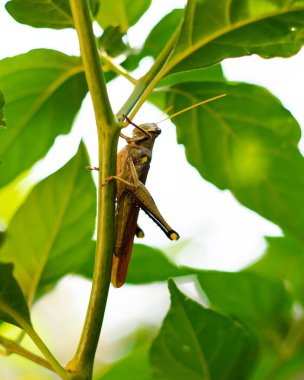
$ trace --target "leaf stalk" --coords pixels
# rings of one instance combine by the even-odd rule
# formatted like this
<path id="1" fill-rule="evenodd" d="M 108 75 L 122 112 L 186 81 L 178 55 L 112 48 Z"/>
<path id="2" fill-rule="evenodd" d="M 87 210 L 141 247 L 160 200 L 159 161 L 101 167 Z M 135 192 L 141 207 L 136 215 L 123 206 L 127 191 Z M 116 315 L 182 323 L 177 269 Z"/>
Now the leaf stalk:
<path id="1" fill-rule="evenodd" d="M 106 52 L 103 52 L 99 51 L 99 55 L 102 61 L 108 65 L 111 70 L 112 70 L 119 75 L 121 75 L 125 77 L 128 81 L 135 85 L 137 82 L 137 80 L 130 75 L 123 67 L 115 62 L 113 58 L 109 56 Z"/>
<path id="2" fill-rule="evenodd" d="M 123 114 L 130 115 L 130 120 L 134 117 L 145 101 L 151 93 L 156 85 L 160 80 L 163 76 L 163 70 L 173 50 L 179 34 L 181 26 L 181 23 L 166 45 L 147 73 L 141 78 L 137 82 L 135 86 L 133 91 L 130 96 L 122 107 L 117 114 L 118 118 Z M 134 107 L 133 113 L 130 113 Z"/>

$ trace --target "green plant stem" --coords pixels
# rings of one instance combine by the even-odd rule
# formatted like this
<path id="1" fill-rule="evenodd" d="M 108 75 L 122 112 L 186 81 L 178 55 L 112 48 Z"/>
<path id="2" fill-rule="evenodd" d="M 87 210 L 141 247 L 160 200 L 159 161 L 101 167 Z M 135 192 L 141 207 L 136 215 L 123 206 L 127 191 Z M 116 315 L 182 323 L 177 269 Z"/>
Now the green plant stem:
<path id="1" fill-rule="evenodd" d="M 103 320 L 108 294 L 115 240 L 115 194 L 116 188 L 114 182 L 104 187 L 102 185 L 107 177 L 116 174 L 116 163 L 117 145 L 120 128 L 116 121 L 111 108 L 101 67 L 95 37 L 93 33 L 88 0 L 70 0 L 73 18 L 79 41 L 82 59 L 85 73 L 93 104 L 97 127 L 99 148 L 99 163 L 100 173 L 99 178 L 97 236 L 96 252 L 92 287 L 90 299 L 86 317 L 79 344 L 75 355 L 66 368 L 73 373 L 72 379 L 91 379 L 95 355 Z"/>
<path id="2" fill-rule="evenodd" d="M 150 69 L 143 77 L 138 80 L 136 85 L 132 93 L 125 103 L 116 115 L 120 118 L 123 113 L 129 115 L 132 109 L 136 106 L 130 117 L 132 119 L 153 90 L 155 86 L 164 75 L 164 68 L 166 63 L 172 52 L 178 36 L 180 31 L 180 26 L 179 26 L 166 45 Z"/>
<path id="3" fill-rule="evenodd" d="M 53 368 L 48 361 L 41 357 L 33 353 L 22 347 L 14 341 L 0 336 L 0 345 L 5 348 L 4 352 L 2 352 L 2 354 L 7 356 L 11 354 L 16 354 L 25 358 L 40 365 L 53 371 Z"/>
<path id="4" fill-rule="evenodd" d="M 137 80 L 130 75 L 129 74 L 122 66 L 116 63 L 115 62 L 107 53 L 99 51 L 99 55 L 102 61 L 108 65 L 111 69 L 119 75 L 121 75 L 123 76 L 134 85 L 137 83 Z"/>

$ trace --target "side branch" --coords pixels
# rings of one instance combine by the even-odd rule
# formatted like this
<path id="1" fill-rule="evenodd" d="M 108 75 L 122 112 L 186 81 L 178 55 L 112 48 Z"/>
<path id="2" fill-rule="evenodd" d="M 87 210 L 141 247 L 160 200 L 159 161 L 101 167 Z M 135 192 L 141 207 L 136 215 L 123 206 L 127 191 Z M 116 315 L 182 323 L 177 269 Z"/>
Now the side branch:
<path id="1" fill-rule="evenodd" d="M 150 69 L 143 77 L 138 80 L 132 93 L 126 102 L 117 114 L 119 118 L 123 114 L 129 115 L 132 120 L 144 102 L 148 97 L 156 85 L 162 78 L 164 74 L 164 68 L 173 50 L 180 31 L 180 25 L 170 39 Z M 134 110 L 131 115 L 129 114 L 136 104 L 136 106 Z"/>
<path id="2" fill-rule="evenodd" d="M 0 336 L 0 345 L 5 348 L 3 355 L 7 355 L 16 354 L 25 358 L 40 365 L 53 371 L 55 371 L 54 370 L 50 363 L 45 359 L 29 351 L 18 344 L 14 341 Z"/>

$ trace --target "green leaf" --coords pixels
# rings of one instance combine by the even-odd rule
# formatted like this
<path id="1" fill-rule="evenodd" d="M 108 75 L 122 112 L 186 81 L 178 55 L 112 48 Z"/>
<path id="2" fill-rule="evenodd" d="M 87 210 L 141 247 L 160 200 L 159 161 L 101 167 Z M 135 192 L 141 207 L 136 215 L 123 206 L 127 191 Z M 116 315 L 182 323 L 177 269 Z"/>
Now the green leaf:
<path id="1" fill-rule="evenodd" d="M 160 81 L 157 87 L 162 87 L 171 86 L 182 83 L 193 82 L 216 82 L 225 80 L 222 68 L 220 64 L 219 64 L 205 68 L 194 70 L 176 73 L 165 77 L 165 78 Z"/>
<path id="2" fill-rule="evenodd" d="M 301 377 L 303 377 L 304 365 L 303 360 L 304 350 L 303 343 L 301 346 L 294 350 L 294 352 L 287 352 L 286 357 L 282 360 L 276 356 L 276 360 L 274 363 L 274 368 L 276 370 L 270 373 L 273 379 L 278 380 L 301 380 Z M 261 378 L 256 378 L 258 380 Z M 303 333 L 302 338 L 303 340 Z"/>
<path id="3" fill-rule="evenodd" d="M 26 178 L 29 172 L 25 171 L 6 186 L 0 189 L 0 202 L 1 206 L 0 215 L 0 219 L 4 226 L 7 226 L 12 218 L 15 214 L 17 210 L 24 201 L 26 197 L 35 184 L 34 182 L 27 181 Z M 1 223 L 0 226 L 1 229 Z"/>
<path id="4" fill-rule="evenodd" d="M 304 5 L 303 1 L 275 0 L 239 0 L 231 2 L 230 0 L 188 0 L 183 25 L 173 52 L 162 74 L 202 68 L 219 62 L 226 58 L 236 57 L 253 54 L 257 54 L 265 58 L 278 57 L 288 57 L 294 55 L 300 50 L 304 40 Z"/>
<path id="5" fill-rule="evenodd" d="M 73 28 L 73 21 L 70 7 L 69 0 L 39 0 L 38 2 L 35 0 L 12 0 L 7 2 L 5 6 L 10 15 L 18 22 L 39 28 L 52 28 L 54 29 Z"/>
<path id="6" fill-rule="evenodd" d="M 303 240 L 304 212 L 303 203 L 304 181 L 304 160 L 297 147 L 300 137 L 300 129 L 298 124 L 292 116 L 280 103 L 277 99 L 264 89 L 253 85 L 206 82 L 202 83 L 185 83 L 172 88 L 168 96 L 167 103 L 174 106 L 173 113 L 203 100 L 226 92 L 227 96 L 189 111 L 173 119 L 177 127 L 178 142 L 185 146 L 188 161 L 198 170 L 203 177 L 221 189 L 230 189 L 236 197 L 242 204 L 282 227 L 287 232 Z"/>
<path id="7" fill-rule="evenodd" d="M 4 115 L 3 110 L 5 104 L 5 100 L 3 95 L 1 91 L 0 92 L 0 128 L 6 126 L 6 123 Z"/>
<path id="8" fill-rule="evenodd" d="M 117 0 L 113 2 L 112 0 L 104 0 L 100 2 L 99 11 L 97 15 L 97 20 L 103 29 L 105 29 L 110 26 L 119 26 L 122 32 L 125 33 L 130 27 L 136 23 L 147 10 L 151 4 L 151 0 L 143 0 L 139 1 L 129 0 Z"/>
<path id="9" fill-rule="evenodd" d="M 272 280 L 257 274 L 245 272 L 232 273 L 213 271 L 200 271 L 198 274 L 198 280 L 212 307 L 233 317 L 239 320 L 256 334 L 271 342 L 284 338 L 292 318 L 292 304 L 290 295 L 283 286 L 283 282 L 278 280 Z"/>
<path id="10" fill-rule="evenodd" d="M 80 58 L 68 56 L 56 51 L 40 49 L 11 58 L 6 58 L 0 62 L 0 82 L 6 97 L 6 117 L 9 128 L 5 130 L 0 130 L 0 158 L 2 162 L 0 166 L 0 187 L 8 183 L 18 174 L 31 167 L 34 163 L 45 155 L 58 135 L 68 133 L 72 127 L 73 121 L 80 107 L 87 90 L 85 79 Z"/>
<path id="11" fill-rule="evenodd" d="M 117 26 L 113 27 L 114 26 L 109 26 L 98 40 L 98 42 L 99 48 L 104 49 L 107 53 L 109 55 L 113 57 L 115 57 L 120 54 L 124 52 L 127 48 L 126 44 L 124 43 L 122 39 L 123 35 L 120 30 L 121 29 Z"/>
<path id="12" fill-rule="evenodd" d="M 194 269 L 183 267 L 178 267 L 168 260 L 164 253 L 157 249 L 141 244 L 134 244 L 132 252 L 131 261 L 128 271 L 126 282 L 130 284 L 147 284 L 153 282 L 167 281 L 169 277 L 174 277 L 190 275 L 197 273 Z M 92 254 L 88 256 L 88 259 L 86 263 L 81 265 L 75 273 L 79 274 L 88 278 L 92 278 L 94 263 L 94 254 L 96 242 L 92 241 L 91 246 L 91 250 Z"/>
<path id="13" fill-rule="evenodd" d="M 73 28 L 74 26 L 69 0 L 10 0 L 5 6 L 10 15 L 18 22 L 39 28 L 51 28 L 56 29 Z M 89 0 L 93 15 L 95 15 L 98 9 L 98 0 Z"/>
<path id="14" fill-rule="evenodd" d="M 91 239 L 94 232 L 96 208 L 96 191 L 91 174 L 85 170 L 88 159 L 82 144 L 76 156 L 61 169 L 41 182 L 35 187 L 10 223 L 4 245 L 0 251 L 0 260 L 14 262 L 15 266 L 15 275 L 26 296 L 32 301 L 36 293 L 41 294 L 48 290 L 62 277 L 77 270 L 87 259 L 87 255 L 91 253 Z"/>
<path id="15" fill-rule="evenodd" d="M 180 292 L 171 279 L 169 286 L 171 297 L 171 307 L 166 317 L 160 332 L 152 347 L 151 354 L 151 360 L 157 379 L 169 379 L 182 380 L 186 379 L 197 380 L 226 380 L 247 379 L 256 357 L 256 344 L 250 335 L 239 323 L 214 311 L 206 309 L 190 299 Z"/>
<path id="16" fill-rule="evenodd" d="M 13 324 L 19 327 L 21 327 L 20 321 L 24 321 L 31 326 L 30 314 L 23 294 L 17 282 L 13 276 L 13 264 L 0 264 L 0 320 Z"/>
<path id="17" fill-rule="evenodd" d="M 149 353 L 147 349 L 143 349 L 131 354 L 115 363 L 106 373 L 100 376 L 97 376 L 95 380 L 150 380 L 151 378 L 150 367 L 148 353 Z"/>
<path id="18" fill-rule="evenodd" d="M 184 13 L 184 9 L 174 9 L 173 11 L 164 16 L 164 18 L 157 24 L 155 26 L 151 31 L 148 36 L 143 47 L 141 54 L 143 57 L 149 55 L 153 57 L 153 58 L 157 58 L 182 20 Z"/>
<path id="19" fill-rule="evenodd" d="M 0 230 L 0 248 L 3 243 L 6 237 L 6 233 L 7 232 Z"/>
<path id="20" fill-rule="evenodd" d="M 164 78 L 158 83 L 157 87 L 158 87 L 157 91 L 152 92 L 148 99 L 150 103 L 154 104 L 158 108 L 163 111 L 168 107 L 173 105 L 168 103 L 167 94 L 173 89 L 167 88 L 181 83 L 190 82 L 207 82 L 214 81 L 216 82 L 225 80 L 222 69 L 221 65 L 217 63 L 217 65 L 206 68 L 201 69 L 182 72 L 172 74 Z M 172 110 L 169 114 L 173 114 Z"/>
<path id="21" fill-rule="evenodd" d="M 142 284 L 160 281 L 167 281 L 169 277 L 185 276 L 194 273 L 189 268 L 180 268 L 171 263 L 160 250 L 140 244 L 135 244 L 133 247 L 131 261 L 128 272 L 126 283 L 137 284 Z"/>
<path id="22" fill-rule="evenodd" d="M 82 276 L 86 278 L 91 279 L 93 278 L 93 274 L 95 258 L 96 246 L 96 242 L 95 240 L 91 240 L 87 246 L 86 252 L 86 256 L 84 260 L 79 263 L 81 264 L 73 269 L 73 273 Z"/>
<path id="23" fill-rule="evenodd" d="M 293 292 L 296 298 L 304 304 L 304 282 L 302 270 L 304 266 L 304 245 L 298 241 L 291 237 L 285 236 L 287 237 L 270 237 L 266 238 L 268 245 L 268 247 L 263 257 L 258 261 L 249 267 L 248 270 L 256 272 L 273 279 L 278 280 L 278 279 L 286 281 Z"/>
<path id="24" fill-rule="evenodd" d="M 231 273 L 216 271 L 204 271 L 193 268 L 178 267 L 169 261 L 161 251 L 142 245 L 135 245 L 133 249 L 131 261 L 127 278 L 127 283 L 134 284 L 140 284 L 149 283 L 157 281 L 165 281 L 171 277 L 177 277 L 189 275 L 197 275 L 200 283 L 209 301 L 211 306 L 238 319 L 255 333 L 262 338 L 271 339 L 275 336 L 279 340 L 286 332 L 287 327 L 291 319 L 291 307 L 292 303 L 290 294 L 286 290 L 280 277 L 270 279 L 266 276 L 253 273 L 241 272 Z M 259 297 L 255 296 L 259 293 Z"/>

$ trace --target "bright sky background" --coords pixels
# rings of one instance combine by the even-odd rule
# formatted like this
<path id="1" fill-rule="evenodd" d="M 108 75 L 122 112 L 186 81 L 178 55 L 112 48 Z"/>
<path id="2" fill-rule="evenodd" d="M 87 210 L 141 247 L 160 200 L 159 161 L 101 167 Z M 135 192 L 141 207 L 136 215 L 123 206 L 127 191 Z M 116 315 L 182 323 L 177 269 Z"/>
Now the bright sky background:
<path id="1" fill-rule="evenodd" d="M 179 232 L 181 239 L 178 243 L 171 243 L 160 230 L 146 215 L 141 216 L 140 223 L 147 237 L 141 242 L 159 247 L 165 247 L 169 256 L 174 257 L 178 263 L 200 267 L 227 270 L 238 269 L 262 254 L 265 248 L 264 235 L 280 235 L 279 228 L 239 204 L 228 191 L 221 191 L 202 179 L 195 169 L 189 165 L 185 159 L 184 148 L 176 144 L 175 129 L 169 121 L 161 125 L 163 132 L 155 146 L 153 160 L 147 184 L 160 210 L 171 226 Z M 72 355 L 71 347 L 77 344 L 91 283 L 81 279 L 69 277 L 62 281 L 55 291 L 36 305 L 34 309 L 34 318 L 42 334 L 47 333 L 49 344 L 64 362 Z M 244 81 L 265 86 L 276 95 L 303 126 L 304 53 L 300 53 L 294 58 L 263 60 L 256 56 L 227 60 L 223 64 L 225 74 L 229 80 Z M 168 304 L 168 295 L 163 284 L 141 287 L 126 286 L 119 290 L 111 289 L 105 324 L 104 341 L 104 351 L 110 360 L 113 348 L 111 344 L 119 335 L 118 331 L 125 335 L 131 329 L 150 323 L 156 323 L 162 318 Z M 1 36 L 0 59 L 23 53 L 35 48 L 45 47 L 59 50 L 69 54 L 78 54 L 78 43 L 75 30 L 56 31 L 45 29 L 35 29 L 15 23 L 2 7 L 0 13 L 0 32 Z M 94 119 L 89 97 L 77 118 L 72 138 L 68 137 L 59 137 L 54 148 L 43 162 L 37 165 L 32 174 L 33 178 L 38 178 L 59 168 L 75 153 L 80 138 L 83 134 L 89 147 L 93 165 L 97 164 L 97 153 Z M 150 28 L 167 13 L 174 8 L 184 6 L 185 0 L 154 0 L 150 10 L 142 19 L 127 35 L 132 46 L 141 46 Z M 110 99 L 116 112 L 133 88 L 124 78 L 111 82 L 109 87 Z M 159 121 L 160 111 L 149 105 L 145 105 L 133 121 L 139 123 Z M 49 331 L 60 330 L 64 328 L 65 342 L 59 341 L 55 332 L 49 337 Z M 147 58 L 135 75 L 141 75 L 149 66 L 151 62 Z M 4 378 L 5 374 L 1 372 L 5 362 L 0 361 L 0 377 Z"/>

